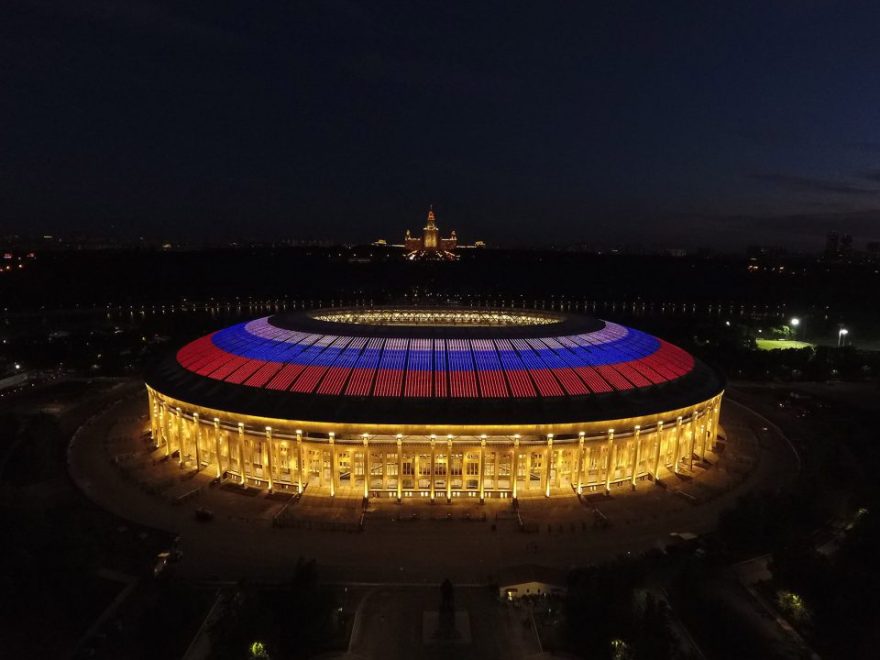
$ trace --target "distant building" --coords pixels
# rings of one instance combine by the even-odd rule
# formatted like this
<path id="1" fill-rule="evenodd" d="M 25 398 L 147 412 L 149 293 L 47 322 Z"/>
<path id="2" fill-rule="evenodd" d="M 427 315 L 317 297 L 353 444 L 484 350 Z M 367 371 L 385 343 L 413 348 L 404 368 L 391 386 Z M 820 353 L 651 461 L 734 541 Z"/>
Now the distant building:
<path id="1" fill-rule="evenodd" d="M 836 260 L 847 259 L 852 256 L 852 236 L 849 234 L 841 234 L 835 231 L 828 233 L 826 237 L 825 258 L 829 260 Z"/>
<path id="2" fill-rule="evenodd" d="M 837 254 L 839 249 L 840 237 L 838 232 L 830 232 L 826 235 L 825 254 L 826 258 L 834 258 Z"/>
<path id="3" fill-rule="evenodd" d="M 749 245 L 747 248 L 746 253 L 749 258 L 757 260 L 766 259 L 773 259 L 786 256 L 787 252 L 783 247 L 774 245 Z"/>
<path id="4" fill-rule="evenodd" d="M 435 215 L 431 206 L 428 213 L 426 225 L 423 230 L 422 237 L 413 237 L 408 229 L 406 232 L 405 241 L 406 258 L 412 260 L 440 260 L 449 261 L 458 259 L 454 252 L 458 244 L 457 233 L 453 230 L 449 238 L 441 238 L 435 220 Z"/>
<path id="5" fill-rule="evenodd" d="M 498 594 L 501 599 L 511 600 L 532 596 L 564 596 L 567 590 L 566 585 L 566 573 L 562 570 L 536 565 L 520 565 L 503 570 L 499 576 Z"/>

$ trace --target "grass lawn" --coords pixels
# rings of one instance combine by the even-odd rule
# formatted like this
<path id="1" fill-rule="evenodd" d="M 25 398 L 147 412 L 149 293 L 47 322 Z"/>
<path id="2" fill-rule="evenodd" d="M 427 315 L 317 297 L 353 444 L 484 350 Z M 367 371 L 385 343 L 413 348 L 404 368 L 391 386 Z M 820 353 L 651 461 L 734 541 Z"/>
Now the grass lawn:
<path id="1" fill-rule="evenodd" d="M 795 340 L 775 339 L 757 339 L 756 342 L 759 350 L 792 349 L 799 349 L 811 347 L 815 347 L 812 343 Z"/>

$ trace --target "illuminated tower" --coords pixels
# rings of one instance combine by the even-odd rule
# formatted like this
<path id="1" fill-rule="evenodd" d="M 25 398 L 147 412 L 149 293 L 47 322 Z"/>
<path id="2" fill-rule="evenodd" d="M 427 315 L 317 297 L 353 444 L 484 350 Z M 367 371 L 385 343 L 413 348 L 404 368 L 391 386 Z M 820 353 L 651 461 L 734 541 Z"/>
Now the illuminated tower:
<path id="1" fill-rule="evenodd" d="M 457 237 L 454 230 L 449 238 L 440 238 L 435 216 L 432 205 L 427 213 L 427 222 L 421 237 L 414 236 L 407 230 L 404 241 L 404 246 L 406 250 L 406 258 L 410 260 L 436 260 L 453 261 L 459 258 L 454 252 L 457 246 Z"/>
<path id="2" fill-rule="evenodd" d="M 434 250 L 438 249 L 439 243 L 439 231 L 435 223 L 435 216 L 431 205 L 427 217 L 427 224 L 424 229 L 423 244 L 425 250 Z"/>

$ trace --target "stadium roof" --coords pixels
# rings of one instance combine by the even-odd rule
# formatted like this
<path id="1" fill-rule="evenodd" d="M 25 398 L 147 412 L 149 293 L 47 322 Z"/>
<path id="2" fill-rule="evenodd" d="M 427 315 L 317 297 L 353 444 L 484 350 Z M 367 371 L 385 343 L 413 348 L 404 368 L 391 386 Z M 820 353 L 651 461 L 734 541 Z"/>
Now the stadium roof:
<path id="1" fill-rule="evenodd" d="M 195 340 L 158 365 L 146 378 L 149 384 L 168 396 L 204 407 L 271 418 L 347 423 L 406 424 L 487 424 L 587 422 L 646 415 L 688 406 L 710 398 L 723 389 L 723 378 L 682 349 L 636 329 L 579 315 L 520 310 L 381 310 L 321 310 L 280 314 L 240 323 Z"/>

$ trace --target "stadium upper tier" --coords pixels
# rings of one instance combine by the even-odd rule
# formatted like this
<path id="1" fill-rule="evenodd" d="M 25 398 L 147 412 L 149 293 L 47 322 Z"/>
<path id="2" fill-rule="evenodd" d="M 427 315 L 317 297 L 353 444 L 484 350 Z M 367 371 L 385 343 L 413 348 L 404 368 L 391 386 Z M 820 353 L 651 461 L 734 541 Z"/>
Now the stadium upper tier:
<path id="1" fill-rule="evenodd" d="M 159 366 L 147 381 L 165 393 L 199 405 L 266 417 L 367 422 L 486 423 L 572 421 L 636 416 L 687 405 L 716 394 L 723 387 L 720 377 L 685 351 L 656 337 L 621 325 L 577 315 L 505 310 L 319 310 L 275 315 L 235 325 L 192 341 Z"/>

